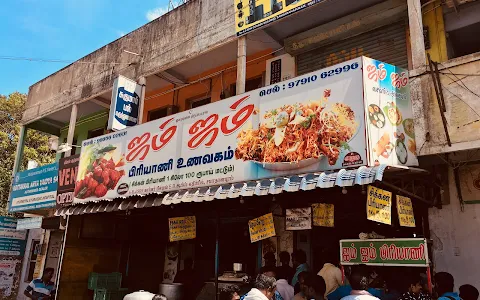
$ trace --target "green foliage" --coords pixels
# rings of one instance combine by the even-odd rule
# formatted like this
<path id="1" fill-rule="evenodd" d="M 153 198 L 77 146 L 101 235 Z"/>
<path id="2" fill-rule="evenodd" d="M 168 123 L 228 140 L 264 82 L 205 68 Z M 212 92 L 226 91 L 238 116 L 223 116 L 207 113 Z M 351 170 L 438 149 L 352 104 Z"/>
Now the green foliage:
<path id="1" fill-rule="evenodd" d="M 24 110 L 27 95 L 16 92 L 6 96 L 0 95 L 0 215 L 6 215 L 13 167 L 14 164 L 20 128 L 19 124 Z M 30 129 L 27 132 L 21 170 L 27 169 L 28 160 L 33 160 L 37 162 L 41 165 L 51 163 L 55 161 L 55 154 L 49 149 L 48 142 L 49 135 Z"/>

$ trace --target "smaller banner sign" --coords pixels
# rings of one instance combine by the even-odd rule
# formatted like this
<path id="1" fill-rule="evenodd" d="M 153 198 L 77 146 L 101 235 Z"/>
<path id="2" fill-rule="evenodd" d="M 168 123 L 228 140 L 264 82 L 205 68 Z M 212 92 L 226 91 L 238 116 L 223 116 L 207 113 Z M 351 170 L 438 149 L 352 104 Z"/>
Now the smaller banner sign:
<path id="1" fill-rule="evenodd" d="M 116 131 L 125 129 L 129 127 L 137 125 L 138 120 L 141 92 L 142 86 L 139 85 L 134 81 L 120 75 L 115 81 L 112 92 L 112 96 L 108 126 L 108 128 Z"/>
<path id="2" fill-rule="evenodd" d="M 249 221 L 249 226 L 250 238 L 252 243 L 275 236 L 276 235 L 274 223 L 273 215 L 274 214 L 270 213 Z"/>
<path id="3" fill-rule="evenodd" d="M 58 163 L 53 163 L 42 167 L 16 173 L 14 179 L 12 190 L 9 203 L 9 212 L 16 212 L 40 209 L 51 208 L 55 208 L 58 176 Z"/>
<path id="4" fill-rule="evenodd" d="M 428 257 L 427 244 L 425 239 L 375 239 L 371 240 L 340 240 L 340 257 L 342 265 L 353 265 L 360 264 L 389 266 L 410 266 L 425 267 L 429 266 L 429 261 Z"/>
<path id="5" fill-rule="evenodd" d="M 415 219 L 413 209 L 412 202 L 410 198 L 398 195 L 396 195 L 397 204 L 397 208 L 400 226 L 407 227 L 415 227 Z"/>
<path id="6" fill-rule="evenodd" d="M 16 262 L 6 260 L 2 260 L 1 262 L 0 260 L 0 291 L 3 292 L 3 297 L 7 297 L 11 295 L 14 289 L 14 285 L 13 287 L 15 275 Z"/>
<path id="7" fill-rule="evenodd" d="M 63 158 L 59 160 L 58 183 L 56 202 L 57 209 L 61 207 L 71 205 L 73 201 L 76 177 L 78 170 L 79 162 L 80 158 L 80 154 Z"/>
<path id="8" fill-rule="evenodd" d="M 314 204 L 312 205 L 313 209 L 313 222 L 314 226 L 330 227 L 334 227 L 334 206 L 335 205 L 331 204 L 317 203 L 319 204 Z"/>
<path id="9" fill-rule="evenodd" d="M 17 225 L 17 221 L 15 218 L 7 217 L 0 217 L 0 255 L 13 256 L 23 256 L 25 251 L 26 241 L 27 232 L 23 230 L 16 230 Z"/>
<path id="10" fill-rule="evenodd" d="M 170 242 L 192 239 L 196 238 L 196 216 L 187 216 L 184 217 L 169 218 L 169 238 Z"/>
<path id="11" fill-rule="evenodd" d="M 373 221 L 385 224 L 391 225 L 391 213 L 392 197 L 392 193 L 388 191 L 374 187 L 375 186 L 368 186 L 367 207 L 367 219 Z"/>
<path id="12" fill-rule="evenodd" d="M 312 211 L 311 206 L 307 208 L 302 208 L 286 209 L 286 230 L 301 230 L 312 229 Z"/>
<path id="13" fill-rule="evenodd" d="M 30 218 L 18 219 L 17 221 L 16 230 L 38 229 L 42 227 L 42 217 L 34 217 Z"/>

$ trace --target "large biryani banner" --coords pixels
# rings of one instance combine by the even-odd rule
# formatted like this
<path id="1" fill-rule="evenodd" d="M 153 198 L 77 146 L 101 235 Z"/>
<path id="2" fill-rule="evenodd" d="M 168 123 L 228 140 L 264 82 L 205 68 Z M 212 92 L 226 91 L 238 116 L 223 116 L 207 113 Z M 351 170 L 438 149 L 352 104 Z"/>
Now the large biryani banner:
<path id="1" fill-rule="evenodd" d="M 335 66 L 211 104 L 143 124 L 118 132 L 87 140 L 82 143 L 82 149 L 75 191 L 75 203 L 95 200 L 197 188 L 281 176 L 362 166 L 368 165 L 363 76 L 361 57 Z M 402 111 L 403 115 L 408 116 L 411 112 Z"/>

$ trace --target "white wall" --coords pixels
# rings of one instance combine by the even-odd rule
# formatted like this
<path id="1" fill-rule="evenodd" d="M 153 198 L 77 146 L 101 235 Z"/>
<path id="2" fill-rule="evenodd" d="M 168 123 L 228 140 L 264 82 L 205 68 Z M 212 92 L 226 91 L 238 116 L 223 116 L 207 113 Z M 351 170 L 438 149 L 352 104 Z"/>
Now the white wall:
<path id="1" fill-rule="evenodd" d="M 453 177 L 453 172 L 450 168 L 449 175 L 450 204 L 444 205 L 442 209 L 433 208 L 429 210 L 429 217 L 431 236 L 433 243 L 435 270 L 436 272 L 445 271 L 451 273 L 455 279 L 455 287 L 458 292 L 458 287 L 464 284 L 471 284 L 480 290 L 480 255 L 478 254 L 480 250 L 480 204 L 466 204 L 462 213 Z M 479 193 L 478 198 L 480 201 L 480 191 L 475 191 Z"/>
<path id="2" fill-rule="evenodd" d="M 29 232 L 26 247 L 25 254 L 22 263 L 22 269 L 21 273 L 19 290 L 17 299 L 20 300 L 24 300 L 28 299 L 23 295 L 24 290 L 25 290 L 29 283 L 30 282 L 25 282 L 25 278 L 27 273 L 29 262 L 32 243 L 32 240 L 40 240 L 41 238 L 42 233 L 42 229 L 30 229 Z"/>

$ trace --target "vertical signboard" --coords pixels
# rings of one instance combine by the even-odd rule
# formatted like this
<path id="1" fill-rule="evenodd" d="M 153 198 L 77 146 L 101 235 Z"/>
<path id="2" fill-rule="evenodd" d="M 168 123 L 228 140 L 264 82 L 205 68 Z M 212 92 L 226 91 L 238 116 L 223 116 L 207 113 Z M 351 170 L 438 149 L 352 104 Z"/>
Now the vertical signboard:
<path id="1" fill-rule="evenodd" d="M 115 81 L 113 86 L 110 113 L 108 124 L 108 128 L 116 131 L 125 129 L 129 127 L 137 125 L 138 121 L 141 92 L 142 87 L 134 81 L 120 75 Z"/>
<path id="2" fill-rule="evenodd" d="M 415 227 L 415 219 L 413 209 L 412 202 L 410 198 L 398 195 L 396 195 L 397 209 L 399 221 L 400 226 L 407 227 Z"/>
<path id="3" fill-rule="evenodd" d="M 14 177 L 13 185 L 9 203 L 9 212 L 16 212 L 55 207 L 58 176 L 58 163 L 53 163 L 42 167 L 16 173 Z"/>
<path id="4" fill-rule="evenodd" d="M 418 166 L 418 161 L 416 155 L 416 149 L 413 114 L 410 96 L 410 88 L 407 70 L 385 63 L 372 59 L 363 57 L 364 79 L 364 88 L 365 100 L 367 108 L 367 115 L 366 119 L 370 153 L 369 153 L 371 161 L 378 164 Z"/>
<path id="5" fill-rule="evenodd" d="M 63 158 L 59 160 L 58 183 L 56 202 L 57 209 L 71 204 L 73 203 L 73 194 L 75 187 L 76 176 L 78 171 L 78 167 L 80 158 L 80 154 Z"/>

